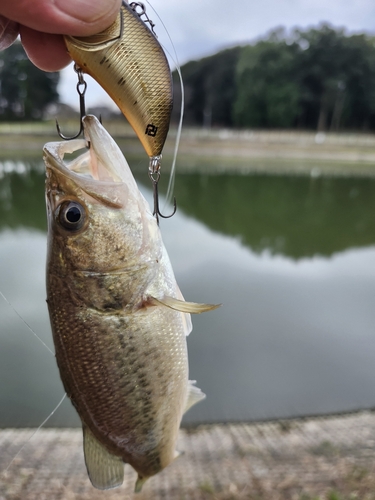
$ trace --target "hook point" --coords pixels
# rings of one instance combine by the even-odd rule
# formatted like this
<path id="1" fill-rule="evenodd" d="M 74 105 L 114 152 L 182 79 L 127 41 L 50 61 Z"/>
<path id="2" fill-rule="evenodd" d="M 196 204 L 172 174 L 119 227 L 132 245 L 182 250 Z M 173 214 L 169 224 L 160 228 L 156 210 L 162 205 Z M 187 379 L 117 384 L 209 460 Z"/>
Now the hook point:
<path id="1" fill-rule="evenodd" d="M 56 127 L 58 135 L 64 140 L 71 140 L 75 139 L 79 137 L 83 131 L 83 124 L 81 119 L 80 131 L 75 135 L 73 136 L 66 136 L 63 134 L 62 134 L 57 118 L 56 121 Z"/>

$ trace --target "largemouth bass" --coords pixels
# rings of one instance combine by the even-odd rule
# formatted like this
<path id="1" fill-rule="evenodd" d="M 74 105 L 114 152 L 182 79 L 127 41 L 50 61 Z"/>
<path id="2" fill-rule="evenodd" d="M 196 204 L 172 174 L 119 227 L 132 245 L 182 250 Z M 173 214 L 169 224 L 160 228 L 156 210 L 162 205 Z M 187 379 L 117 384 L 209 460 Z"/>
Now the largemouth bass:
<path id="1" fill-rule="evenodd" d="M 59 370 L 66 391 L 82 421 L 84 437 L 84 453 L 88 474 L 93 485 L 102 490 L 123 484 L 124 463 L 128 463 L 139 473 L 135 491 L 140 490 L 144 481 L 171 463 L 177 455 L 175 445 L 182 414 L 194 404 L 204 398 L 204 394 L 188 379 L 188 361 L 186 337 L 192 329 L 190 315 L 212 309 L 217 306 L 185 302 L 178 287 L 156 220 L 140 192 L 124 157 L 114 141 L 94 116 L 86 116 L 83 121 L 86 139 L 45 144 L 44 155 L 47 173 L 46 188 L 48 223 L 47 298 Z M 87 141 L 90 148 L 67 164 L 63 156 L 86 147 Z"/>
<path id="2" fill-rule="evenodd" d="M 160 162 L 160 156 L 168 133 L 173 102 L 173 92 L 171 71 L 165 54 L 156 37 L 127 2 L 123 1 L 121 9 L 114 23 L 107 29 L 98 34 L 86 37 L 80 37 L 64 36 L 65 41 L 69 54 L 82 70 L 94 78 L 116 103 L 135 131 L 150 158 L 156 158 L 155 162 Z"/>

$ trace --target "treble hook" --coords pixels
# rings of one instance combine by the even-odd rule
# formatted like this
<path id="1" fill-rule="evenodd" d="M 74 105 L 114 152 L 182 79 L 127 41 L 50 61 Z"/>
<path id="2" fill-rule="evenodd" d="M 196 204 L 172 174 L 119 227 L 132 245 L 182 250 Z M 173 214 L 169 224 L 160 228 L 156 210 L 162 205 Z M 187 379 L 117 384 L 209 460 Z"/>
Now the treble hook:
<path id="1" fill-rule="evenodd" d="M 177 207 L 176 203 L 176 199 L 174 196 L 174 202 L 173 206 L 174 206 L 173 212 L 169 215 L 167 216 L 163 215 L 160 211 L 159 204 L 158 183 L 160 178 L 160 174 L 159 170 L 154 171 L 154 172 L 150 169 L 148 174 L 150 179 L 151 179 L 153 185 L 153 189 L 154 207 L 153 214 L 156 218 L 158 226 L 159 224 L 159 216 L 166 219 L 171 217 L 176 213 Z M 160 164 L 159 167 L 160 169 Z"/>
<path id="2" fill-rule="evenodd" d="M 83 73 L 80 67 L 75 63 L 74 66 L 74 70 L 78 76 L 78 82 L 76 86 L 77 92 L 79 96 L 80 110 L 80 127 L 79 131 L 76 135 L 69 137 L 62 134 L 60 127 L 56 119 L 56 125 L 57 131 L 60 137 L 65 140 L 70 140 L 75 139 L 81 135 L 83 131 L 83 119 L 86 114 L 85 105 L 85 95 L 87 87 L 87 83 L 83 77 Z"/>

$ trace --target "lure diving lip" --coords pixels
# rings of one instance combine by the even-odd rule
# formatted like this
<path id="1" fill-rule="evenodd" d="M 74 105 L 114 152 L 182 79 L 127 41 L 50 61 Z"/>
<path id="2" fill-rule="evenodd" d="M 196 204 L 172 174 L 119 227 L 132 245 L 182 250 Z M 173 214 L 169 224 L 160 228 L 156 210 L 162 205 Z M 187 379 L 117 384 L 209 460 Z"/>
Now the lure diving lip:
<path id="1" fill-rule="evenodd" d="M 95 35 L 83 37 L 64 36 L 66 46 L 70 55 L 83 71 L 93 77 L 109 95 L 118 106 L 135 131 L 146 152 L 151 159 L 159 160 L 168 133 L 173 102 L 172 78 L 170 68 L 164 52 L 156 37 L 141 19 L 139 15 L 127 3 L 123 1 L 120 11 L 114 23 L 107 29 Z"/>

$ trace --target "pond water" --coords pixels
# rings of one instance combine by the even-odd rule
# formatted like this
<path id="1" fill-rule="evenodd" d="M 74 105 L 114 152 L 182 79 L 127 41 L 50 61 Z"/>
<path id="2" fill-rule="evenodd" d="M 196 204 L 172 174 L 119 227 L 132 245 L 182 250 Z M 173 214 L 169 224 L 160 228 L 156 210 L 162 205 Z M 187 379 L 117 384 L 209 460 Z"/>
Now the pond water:
<path id="1" fill-rule="evenodd" d="M 187 300 L 224 304 L 219 310 L 193 318 L 194 329 L 188 339 L 191 376 L 207 395 L 207 399 L 191 410 L 185 417 L 186 423 L 252 420 L 344 411 L 375 406 L 374 384 L 375 374 L 375 179 L 255 175 L 191 175 L 177 175 L 176 184 L 178 211 L 173 218 L 161 222 L 162 233 L 180 286 Z M 56 405 L 64 393 L 53 355 L 33 336 L 24 321 L 53 349 L 45 299 L 46 224 L 44 198 L 44 169 L 39 161 L 32 163 L 4 161 L 0 164 L 0 289 L 12 306 L 0 296 L 0 427 L 38 426 Z M 76 426 L 79 421 L 69 401 L 65 401 L 46 426 Z M 147 183 L 140 187 L 147 198 L 152 196 Z"/>

